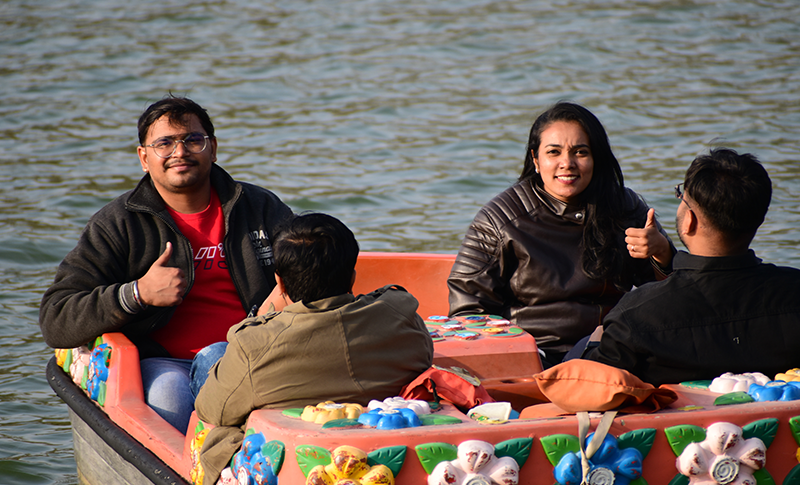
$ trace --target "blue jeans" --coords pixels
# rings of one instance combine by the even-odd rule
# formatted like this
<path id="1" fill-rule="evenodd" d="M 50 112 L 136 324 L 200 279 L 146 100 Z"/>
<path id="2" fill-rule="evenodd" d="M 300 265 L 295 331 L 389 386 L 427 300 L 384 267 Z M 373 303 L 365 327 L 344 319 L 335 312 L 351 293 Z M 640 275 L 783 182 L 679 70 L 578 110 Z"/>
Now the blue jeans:
<path id="1" fill-rule="evenodd" d="M 206 380 L 210 369 L 223 355 L 227 346 L 227 342 L 218 342 L 202 349 L 192 360 L 171 358 L 151 358 L 145 359 L 140 362 L 145 401 L 151 408 L 171 425 L 185 434 L 194 408 L 194 401 L 198 392 Z"/>

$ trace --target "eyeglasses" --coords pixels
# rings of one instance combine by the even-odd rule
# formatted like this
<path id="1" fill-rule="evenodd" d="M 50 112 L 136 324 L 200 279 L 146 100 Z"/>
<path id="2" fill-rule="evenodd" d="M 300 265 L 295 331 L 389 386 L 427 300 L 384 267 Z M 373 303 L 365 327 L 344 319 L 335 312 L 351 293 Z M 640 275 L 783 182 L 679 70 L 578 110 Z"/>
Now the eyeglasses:
<path id="1" fill-rule="evenodd" d="M 192 153 L 200 153 L 205 150 L 209 137 L 200 133 L 190 133 L 183 139 L 178 139 L 165 137 L 157 140 L 153 143 L 148 145 L 142 145 L 145 147 L 149 147 L 153 148 L 156 155 L 165 159 L 170 158 L 174 153 L 177 148 L 179 142 L 183 144 L 186 150 Z"/>
<path id="2" fill-rule="evenodd" d="M 684 192 L 682 189 L 682 185 L 683 187 L 684 183 L 680 183 L 674 187 L 675 195 L 675 197 L 685 203 L 689 210 L 692 210 L 691 206 L 685 201 L 684 196 Z"/>

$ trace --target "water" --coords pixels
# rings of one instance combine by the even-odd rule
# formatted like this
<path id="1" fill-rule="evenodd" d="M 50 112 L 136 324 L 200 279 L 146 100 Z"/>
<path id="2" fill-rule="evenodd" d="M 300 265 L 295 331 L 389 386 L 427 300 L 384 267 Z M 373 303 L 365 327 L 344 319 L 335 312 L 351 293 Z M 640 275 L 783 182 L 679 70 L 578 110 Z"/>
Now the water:
<path id="1" fill-rule="evenodd" d="M 44 365 L 51 355 L 38 333 L 38 303 L 60 260 L 73 246 L 88 217 L 117 195 L 132 187 L 142 174 L 135 155 L 137 117 L 146 106 L 170 91 L 192 97 L 209 111 L 218 129 L 220 163 L 237 178 L 269 187 L 296 211 L 323 210 L 351 225 L 364 250 L 456 252 L 465 229 L 480 206 L 512 183 L 520 170 L 528 128 L 537 114 L 556 100 L 569 99 L 587 105 L 605 124 L 629 185 L 647 198 L 672 234 L 676 202 L 671 192 L 694 156 L 710 146 L 725 145 L 756 154 L 767 166 L 774 183 L 773 205 L 753 247 L 766 260 L 800 267 L 800 151 L 797 144 L 800 131 L 800 3 L 795 1 L 711 0 L 506 0 L 389 1 L 385 0 L 176 1 L 145 2 L 58 0 L 6 0 L 0 3 L 0 428 L 0 483 L 77 483 L 67 411 L 45 382 Z"/>

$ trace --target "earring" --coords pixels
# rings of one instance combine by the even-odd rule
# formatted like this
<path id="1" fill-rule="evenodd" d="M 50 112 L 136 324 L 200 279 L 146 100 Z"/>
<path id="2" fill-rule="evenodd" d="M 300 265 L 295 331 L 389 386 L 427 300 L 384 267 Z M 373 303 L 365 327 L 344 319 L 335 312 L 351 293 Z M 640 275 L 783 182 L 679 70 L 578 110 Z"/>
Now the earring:
<path id="1" fill-rule="evenodd" d="M 535 173 L 537 173 L 538 175 L 539 171 L 538 167 L 535 167 Z"/>

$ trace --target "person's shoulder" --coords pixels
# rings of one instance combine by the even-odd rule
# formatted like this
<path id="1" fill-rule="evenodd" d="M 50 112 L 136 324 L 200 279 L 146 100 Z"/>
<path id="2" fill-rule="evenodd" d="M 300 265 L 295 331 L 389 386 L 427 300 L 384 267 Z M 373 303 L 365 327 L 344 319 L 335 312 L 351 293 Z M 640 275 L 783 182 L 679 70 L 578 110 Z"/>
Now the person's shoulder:
<path id="1" fill-rule="evenodd" d="M 128 208 L 128 202 L 135 189 L 132 189 L 120 195 L 103 206 L 94 214 L 90 218 L 88 222 L 89 224 L 96 223 L 105 223 L 124 219 L 131 216 L 131 212 Z"/>
<path id="2" fill-rule="evenodd" d="M 249 317 L 234 325 L 228 330 L 227 339 L 229 343 L 237 345 L 247 351 L 249 349 L 258 349 L 273 339 L 276 335 L 284 330 L 287 326 L 281 317 L 282 312 L 271 312 L 266 314 L 254 317 Z"/>
<path id="3" fill-rule="evenodd" d="M 419 304 L 417 299 L 403 287 L 398 285 L 387 285 L 364 295 L 360 295 L 354 302 L 354 304 L 369 306 L 379 304 L 385 304 L 403 313 L 415 313 Z"/>
<path id="4" fill-rule="evenodd" d="M 536 195 L 531 180 L 524 180 L 516 183 L 497 195 L 484 205 L 479 214 L 483 214 L 500 225 L 513 220 L 522 215 L 525 215 L 533 212 L 541 206 L 541 202 Z"/>
<path id="5" fill-rule="evenodd" d="M 800 286 L 800 269 L 787 266 L 781 266 L 770 263 L 762 263 L 758 265 L 757 269 L 767 277 L 773 280 L 774 284 L 779 286 L 789 284 L 787 285 Z"/>

